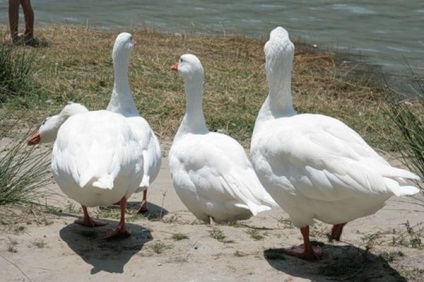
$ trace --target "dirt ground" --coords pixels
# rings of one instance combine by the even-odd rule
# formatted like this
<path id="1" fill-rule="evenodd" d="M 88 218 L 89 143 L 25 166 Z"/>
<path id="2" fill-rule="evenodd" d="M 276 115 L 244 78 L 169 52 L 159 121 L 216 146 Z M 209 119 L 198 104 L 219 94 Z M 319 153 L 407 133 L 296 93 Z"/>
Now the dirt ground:
<path id="1" fill-rule="evenodd" d="M 385 281 L 424 281 L 424 254 L 422 250 L 424 229 L 424 200 L 422 196 L 415 198 L 392 198 L 377 214 L 346 224 L 341 243 L 328 243 L 326 234 L 330 229 L 329 225 L 317 223 L 312 230 L 312 239 L 322 246 L 324 254 L 320 261 L 309 262 L 282 254 L 278 249 L 301 243 L 301 236 L 299 230 L 291 226 L 287 214 L 278 208 L 261 214 L 249 220 L 229 225 L 208 225 L 197 222 L 192 214 L 185 208 L 173 189 L 167 161 L 164 157 L 161 172 L 148 193 L 149 211 L 146 215 L 137 215 L 133 210 L 139 203 L 142 194 L 134 194 L 129 201 L 128 225 L 132 232 L 130 239 L 106 240 L 102 238 L 109 227 L 117 225 L 119 212 L 116 208 L 90 209 L 91 214 L 106 220 L 109 224 L 104 227 L 88 228 L 72 223 L 82 214 L 79 205 L 61 194 L 59 189 L 53 182 L 49 188 L 59 194 L 45 198 L 46 203 L 55 207 L 42 212 L 37 208 L 0 207 L 0 281 L 116 281 L 120 280 L 133 281 Z"/>

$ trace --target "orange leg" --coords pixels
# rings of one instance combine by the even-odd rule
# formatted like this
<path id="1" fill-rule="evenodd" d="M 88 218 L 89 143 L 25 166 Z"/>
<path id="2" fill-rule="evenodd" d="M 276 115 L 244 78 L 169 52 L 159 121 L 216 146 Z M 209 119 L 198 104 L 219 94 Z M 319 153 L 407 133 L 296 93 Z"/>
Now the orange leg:
<path id="1" fill-rule="evenodd" d="M 83 213 L 83 219 L 81 219 L 75 220 L 75 223 L 85 226 L 92 227 L 102 226 L 107 225 L 107 223 L 100 221 L 95 220 L 90 217 L 88 213 L 87 208 L 86 206 L 82 205 Z"/>
<path id="2" fill-rule="evenodd" d="M 341 224 L 337 224 L 333 225 L 331 233 L 329 237 L 329 241 L 332 242 L 333 240 L 340 241 L 341 236 L 343 228 L 346 224 L 347 223 L 343 223 Z"/>
<path id="3" fill-rule="evenodd" d="M 138 210 L 138 213 L 144 213 L 148 211 L 147 202 L 147 189 L 143 191 L 143 198 L 141 202 L 140 206 Z"/>
<path id="4" fill-rule="evenodd" d="M 300 229 L 302 236 L 303 236 L 304 244 L 297 246 L 295 246 L 289 249 L 285 249 L 285 251 L 289 254 L 303 259 L 310 260 L 315 260 L 320 258 L 322 254 L 322 251 L 320 247 L 316 246 L 312 246 L 309 239 L 309 226 L 307 226 Z"/>
<path id="5" fill-rule="evenodd" d="M 124 196 L 120 201 L 119 203 L 121 212 L 120 221 L 116 229 L 112 229 L 107 231 L 105 238 L 105 239 L 121 237 L 129 237 L 132 233 L 126 228 L 125 219 L 126 208 L 127 200 Z"/>

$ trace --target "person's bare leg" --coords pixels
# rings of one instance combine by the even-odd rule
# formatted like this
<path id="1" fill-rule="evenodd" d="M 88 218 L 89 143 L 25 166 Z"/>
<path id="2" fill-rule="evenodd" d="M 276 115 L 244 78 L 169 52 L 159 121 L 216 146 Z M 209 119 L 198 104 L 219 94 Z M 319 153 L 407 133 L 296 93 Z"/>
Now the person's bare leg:
<path id="1" fill-rule="evenodd" d="M 19 14 L 19 0 L 9 0 L 8 14 L 9 18 L 10 35 L 10 39 L 12 42 L 17 40 L 18 38 L 18 34 Z"/>
<path id="2" fill-rule="evenodd" d="M 33 39 L 34 35 L 34 13 L 31 4 L 30 0 L 20 0 L 23 10 L 25 22 L 25 28 L 24 37 L 25 41 L 30 41 Z"/>

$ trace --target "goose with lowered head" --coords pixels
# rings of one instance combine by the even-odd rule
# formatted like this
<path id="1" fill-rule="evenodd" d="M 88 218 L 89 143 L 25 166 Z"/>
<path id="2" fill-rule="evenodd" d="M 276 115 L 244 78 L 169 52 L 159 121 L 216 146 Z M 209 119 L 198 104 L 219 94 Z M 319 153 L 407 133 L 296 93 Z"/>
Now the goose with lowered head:
<path id="1" fill-rule="evenodd" d="M 79 113 L 88 112 L 88 109 L 84 106 L 78 103 L 68 103 L 61 111 L 59 114 L 49 117 L 44 121 L 40 127 L 31 137 L 28 142 L 28 145 L 35 145 L 41 143 L 51 143 L 56 140 L 58 131 L 61 125 L 70 117 L 74 115 Z"/>
<path id="2" fill-rule="evenodd" d="M 47 120 L 27 143 L 30 145 L 49 140 L 57 134 L 52 153 L 52 170 L 55 181 L 65 194 L 82 205 L 84 215 L 83 219 L 77 220 L 76 223 L 87 226 L 101 226 L 106 224 L 90 217 L 86 207 L 107 206 L 119 201 L 121 213 L 120 221 L 117 228 L 107 231 L 106 238 L 126 236 L 130 236 L 130 232 L 125 226 L 125 212 L 127 199 L 133 194 L 138 187 L 143 177 L 143 168 L 141 163 L 143 156 L 138 139 L 125 119 L 122 115 L 106 111 L 86 111 L 85 107 L 77 104 L 70 104 L 63 109 L 60 114 Z"/>
<path id="3" fill-rule="evenodd" d="M 191 54 L 181 55 L 179 62 L 170 68 L 174 71 L 178 71 L 184 80 L 186 99 L 186 112 L 173 141 L 169 154 L 169 163 L 174 187 L 178 195 L 187 208 L 200 220 L 210 223 L 211 219 L 216 222 L 222 222 L 246 219 L 260 212 L 269 210 L 276 204 L 260 183 L 242 146 L 235 139 L 223 134 L 209 131 L 206 125 L 202 105 L 204 71 L 201 63 L 197 57 Z"/>
<path id="4" fill-rule="evenodd" d="M 297 114 L 292 105 L 291 86 L 291 72 L 294 53 L 294 46 L 290 39 L 287 31 L 280 26 L 270 32 L 270 38 L 264 47 L 266 59 L 266 73 L 269 89 L 269 93 L 258 114 L 253 133 L 251 145 L 251 159 L 258 176 L 265 188 L 275 200 L 288 214 L 294 226 L 300 228 L 304 243 L 300 246 L 287 249 L 290 254 L 307 259 L 318 259 L 322 252 L 319 247 L 310 245 L 309 236 L 309 226 L 317 220 L 333 225 L 329 240 L 340 240 L 343 226 L 349 221 L 375 213 L 384 206 L 386 200 L 394 195 L 399 196 L 412 195 L 419 192 L 418 188 L 407 183 L 407 179 L 419 180 L 418 176 L 409 171 L 393 167 L 381 157 L 353 130 L 339 120 L 319 114 Z"/>
<path id="5" fill-rule="evenodd" d="M 124 31 L 118 35 L 115 41 L 112 54 L 114 73 L 114 85 L 110 101 L 107 107 L 108 111 L 122 114 L 127 120 L 138 139 L 143 151 L 143 166 L 144 174 L 143 179 L 136 192 L 143 192 L 143 198 L 139 208 L 140 213 L 147 211 L 147 190 L 156 178 L 159 172 L 161 164 L 161 151 L 159 142 L 155 134 L 148 123 L 139 113 L 137 109 L 131 93 L 128 77 L 128 71 L 131 52 L 133 48 L 132 35 Z"/>

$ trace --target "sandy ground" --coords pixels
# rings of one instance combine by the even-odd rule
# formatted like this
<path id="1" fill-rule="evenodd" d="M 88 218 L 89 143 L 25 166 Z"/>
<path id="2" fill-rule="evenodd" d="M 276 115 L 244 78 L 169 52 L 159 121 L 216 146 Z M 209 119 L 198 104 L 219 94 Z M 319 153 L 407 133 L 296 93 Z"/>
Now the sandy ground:
<path id="1" fill-rule="evenodd" d="M 424 232 L 424 200 L 421 196 L 417 199 L 392 198 L 377 214 L 351 222 L 346 226 L 340 243 L 328 243 L 326 234 L 331 228 L 326 224 L 316 224 L 312 230 L 312 239 L 323 245 L 324 257 L 318 262 L 308 262 L 282 254 L 277 248 L 288 247 L 302 242 L 300 232 L 291 226 L 286 213 L 277 208 L 246 221 L 231 225 L 208 225 L 197 222 L 192 214 L 185 208 L 173 189 L 167 161 L 165 157 L 160 174 L 149 191 L 149 213 L 144 215 L 138 215 L 131 210 L 136 208 L 141 198 L 141 194 L 132 195 L 129 202 L 128 225 L 132 232 L 131 238 L 115 240 L 104 240 L 103 236 L 108 228 L 117 224 L 119 212 L 116 208 L 102 209 L 89 209 L 92 215 L 97 215 L 108 222 L 109 226 L 93 228 L 83 227 L 72 222 L 82 214 L 79 205 L 60 195 L 46 197 L 45 202 L 58 208 L 47 213 L 34 208 L 0 207 L 0 281 L 117 281 L 122 278 L 128 281 L 386 281 L 424 281 L 424 251 L 414 247 L 414 243 L 420 245 Z M 50 188 L 60 194 L 59 188 L 53 183 Z"/>

